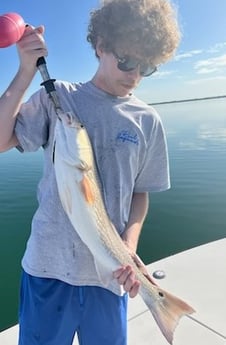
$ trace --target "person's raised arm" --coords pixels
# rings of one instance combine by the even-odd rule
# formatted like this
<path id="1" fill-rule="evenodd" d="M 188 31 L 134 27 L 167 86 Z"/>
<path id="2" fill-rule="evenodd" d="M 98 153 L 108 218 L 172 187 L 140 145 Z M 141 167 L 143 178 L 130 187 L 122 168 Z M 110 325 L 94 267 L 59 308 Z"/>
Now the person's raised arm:
<path id="1" fill-rule="evenodd" d="M 44 27 L 42 26 L 35 28 L 27 26 L 21 39 L 17 43 L 17 45 L 20 63 L 18 71 L 14 78 L 7 89 L 0 98 L 0 152 L 3 152 L 17 145 L 18 141 L 14 133 L 15 121 L 25 93 L 31 82 L 37 70 L 36 64 L 39 57 L 48 55 L 43 37 Z"/>

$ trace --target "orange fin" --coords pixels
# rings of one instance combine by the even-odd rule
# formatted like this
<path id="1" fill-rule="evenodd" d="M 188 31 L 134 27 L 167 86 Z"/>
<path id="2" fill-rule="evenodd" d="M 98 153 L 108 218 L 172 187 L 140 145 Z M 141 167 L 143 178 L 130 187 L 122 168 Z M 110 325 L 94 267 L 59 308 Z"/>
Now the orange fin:
<path id="1" fill-rule="evenodd" d="M 155 287 L 157 291 L 159 297 L 156 303 L 151 302 L 147 295 L 142 296 L 145 302 L 151 311 L 154 318 L 162 332 L 169 344 L 172 344 L 173 340 L 173 335 L 176 327 L 181 317 L 195 312 L 195 310 L 184 301 L 169 293 L 158 287 Z"/>
<path id="2" fill-rule="evenodd" d="M 89 204 L 93 204 L 95 199 L 95 195 L 94 194 L 89 180 L 87 176 L 83 176 L 83 178 L 81 182 L 80 183 L 81 190 L 84 196 L 87 203 Z"/>

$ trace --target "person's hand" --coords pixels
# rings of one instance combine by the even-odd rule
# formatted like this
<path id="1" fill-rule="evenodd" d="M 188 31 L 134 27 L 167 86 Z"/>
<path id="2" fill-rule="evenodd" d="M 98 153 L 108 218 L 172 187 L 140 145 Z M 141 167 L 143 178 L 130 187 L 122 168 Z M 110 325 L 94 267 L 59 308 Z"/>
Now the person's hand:
<path id="1" fill-rule="evenodd" d="M 115 271 L 113 273 L 114 278 L 117 279 L 118 283 L 121 285 L 123 285 L 124 290 L 130 294 L 128 295 L 132 298 L 135 297 L 138 293 L 139 292 L 140 282 L 136 279 L 135 274 L 132 268 L 132 266 L 128 265 L 124 267 L 121 267 Z"/>
<path id="2" fill-rule="evenodd" d="M 20 40 L 17 43 L 17 47 L 20 60 L 20 68 L 26 76 L 27 73 L 28 75 L 37 71 L 36 65 L 38 58 L 43 56 L 47 56 L 47 51 L 45 43 L 43 36 L 44 31 L 44 27 L 40 26 L 35 28 L 30 25 L 26 25 L 24 33 Z"/>

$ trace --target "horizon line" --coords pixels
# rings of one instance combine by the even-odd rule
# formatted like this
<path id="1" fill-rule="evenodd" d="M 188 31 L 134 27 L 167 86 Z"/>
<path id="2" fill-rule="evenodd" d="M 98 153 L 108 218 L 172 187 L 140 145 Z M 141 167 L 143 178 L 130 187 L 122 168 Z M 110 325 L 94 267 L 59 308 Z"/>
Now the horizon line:
<path id="1" fill-rule="evenodd" d="M 204 100 L 215 99 L 226 98 L 226 95 L 222 95 L 218 96 L 213 96 L 197 98 L 193 98 L 177 100 L 168 101 L 158 102 L 149 103 L 148 105 L 159 105 L 163 104 L 180 103 L 184 102 L 199 101 Z"/>

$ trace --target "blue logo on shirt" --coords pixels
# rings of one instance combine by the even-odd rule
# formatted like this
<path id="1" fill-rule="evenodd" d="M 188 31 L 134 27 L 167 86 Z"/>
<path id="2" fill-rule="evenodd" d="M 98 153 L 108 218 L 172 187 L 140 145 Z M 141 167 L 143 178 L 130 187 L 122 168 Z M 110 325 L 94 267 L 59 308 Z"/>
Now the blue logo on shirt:
<path id="1" fill-rule="evenodd" d="M 116 139 L 123 142 L 123 143 L 127 141 L 128 142 L 134 143 L 134 144 L 138 145 L 139 143 L 138 137 L 137 134 L 133 134 L 126 130 L 121 130 L 123 131 L 119 132 Z"/>

